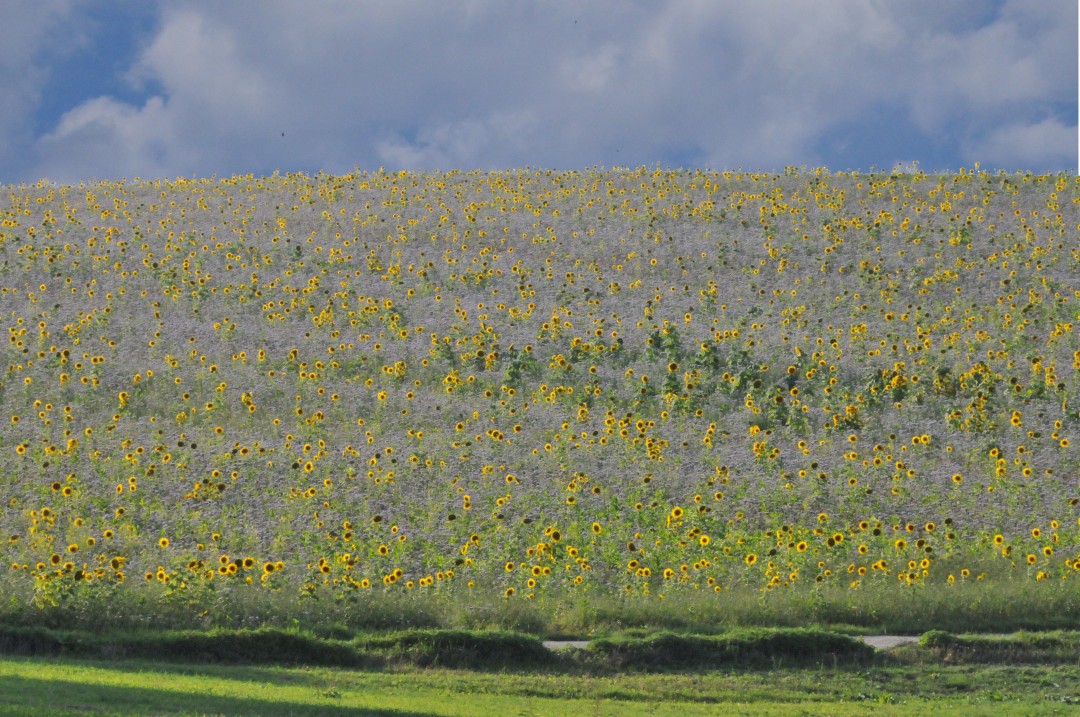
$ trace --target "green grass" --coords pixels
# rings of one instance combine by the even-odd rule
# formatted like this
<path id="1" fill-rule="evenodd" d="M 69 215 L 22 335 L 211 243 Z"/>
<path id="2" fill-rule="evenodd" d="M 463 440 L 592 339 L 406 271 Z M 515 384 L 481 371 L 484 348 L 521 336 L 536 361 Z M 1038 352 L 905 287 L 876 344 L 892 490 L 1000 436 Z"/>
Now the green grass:
<path id="1" fill-rule="evenodd" d="M 168 631 L 126 631 L 92 632 L 17 626 L 0 626 L 0 655 L 55 656 L 124 659 L 166 659 L 191 662 L 271 664 L 371 668 L 395 665 L 433 666 L 476 669 L 529 668 L 553 664 L 556 658 L 536 638 L 514 633 L 435 630 L 413 630 L 352 636 L 346 640 L 272 628 L 252 630 Z"/>
<path id="2" fill-rule="evenodd" d="M 1012 665 L 1035 664 L 1053 664 L 1080 665 L 1080 633 L 1058 631 L 985 636 L 973 635 L 956 635 L 943 631 L 934 630 L 923 634 L 918 645 L 907 649 L 899 655 L 913 654 L 919 659 L 955 664 L 1005 664 Z"/>
<path id="3" fill-rule="evenodd" d="M 683 669 L 750 668 L 776 668 L 781 666 L 858 664 L 872 662 L 874 649 L 854 638 L 818 630 L 793 629 L 779 630 L 768 629 L 744 630 L 721 636 L 678 635 L 671 633 L 661 633 L 639 638 L 617 638 L 596 640 L 590 643 L 588 651 L 616 670 L 645 670 L 658 671 Z"/>
<path id="4" fill-rule="evenodd" d="M 682 635 L 666 632 L 643 636 L 621 635 L 592 641 L 587 652 L 550 652 L 534 637 L 516 633 L 449 630 L 419 630 L 357 635 L 345 640 L 269 628 L 248 630 L 107 632 L 56 631 L 38 627 L 0 627 L 0 654 L 12 655 L 123 659 L 166 659 L 189 662 L 267 664 L 376 668 L 403 666 L 506 670 L 579 668 L 595 672 L 650 671 L 665 670 L 854 664 L 872 662 L 875 651 L 855 638 L 820 630 L 794 629 L 743 629 L 716 636 Z"/>
<path id="5" fill-rule="evenodd" d="M 283 595 L 263 592 L 211 595 L 213 609 L 204 617 L 193 615 L 190 606 L 154 599 L 155 586 L 130 585 L 109 595 L 74 595 L 60 605 L 29 609 L 13 603 L 0 611 L 0 623 L 32 625 L 64 630 L 139 631 L 150 626 L 180 630 L 236 629 L 252 625 L 304 631 L 328 637 L 347 637 L 357 633 L 432 629 L 478 631 L 512 631 L 543 637 L 605 636 L 629 629 L 705 634 L 745 627 L 790 627 L 813 626 L 856 634 L 917 634 L 936 629 L 957 633 L 1080 629 L 1080 595 L 1069 580 L 1034 585 L 1025 579 L 963 582 L 951 586 L 923 585 L 902 591 L 890 585 L 868 585 L 856 591 L 840 586 L 823 586 L 762 594 L 759 590 L 735 587 L 724 592 L 722 599 L 709 592 L 680 592 L 658 600 L 645 596 L 551 594 L 529 601 L 506 600 L 474 589 L 436 594 L 371 591 L 342 600 L 296 602 Z"/>
<path id="6" fill-rule="evenodd" d="M 534 637 L 516 633 L 496 632 L 473 632 L 457 630 L 412 630 L 378 635 L 361 635 L 351 641 L 352 647 L 360 654 L 373 653 L 384 657 L 392 663 L 404 663 L 425 667 L 430 666 L 477 669 L 519 669 L 549 666 L 556 663 L 555 656 Z"/>
<path id="7" fill-rule="evenodd" d="M 905 663 L 969 663 L 1074 664 L 1080 662 L 1080 632 L 1063 631 L 986 635 L 956 634 L 934 629 L 923 634 L 918 644 L 879 654 L 856 636 L 815 628 L 740 628 L 710 635 L 631 629 L 589 641 L 588 650 L 548 651 L 536 637 L 513 632 L 418 629 L 392 632 L 326 635 L 272 628 L 199 631 L 156 630 L 95 632 L 0 625 L 0 655 L 123 660 L 154 659 L 193 663 L 295 665 L 371 669 L 406 667 L 433 667 L 492 671 L 515 670 L 573 670 L 599 674 L 660 671 L 859 665 L 898 661 Z"/>
<path id="8" fill-rule="evenodd" d="M 0 660 L 0 715 L 62 717 L 93 714 L 120 717 L 139 715 L 471 715 L 488 714 L 535 715 L 878 715 L 1063 715 L 1076 713 L 1080 667 L 918 666 L 720 672 L 689 674 L 603 676 L 544 674 L 488 674 L 440 670 L 377 672 L 360 672 L 321 668 L 174 665 L 151 662 L 100 663 L 83 661 L 12 658 Z"/>
<path id="9" fill-rule="evenodd" d="M 342 641 L 274 629 L 191 631 L 152 631 L 91 633 L 83 631 L 57 631 L 34 627 L 0 627 L 0 654 L 43 655 L 124 659 L 150 659 L 166 657 L 175 660 L 201 662 L 330 665 L 344 667 L 359 667 L 379 664 L 378 659 L 365 660 L 363 655 Z"/>
<path id="10" fill-rule="evenodd" d="M 1080 632 L 1024 633 L 993 637 L 927 632 L 917 644 L 881 652 L 840 634 L 807 629 L 746 629 L 713 636 L 628 632 L 592 642 L 587 650 L 545 651 L 534 638 L 508 633 L 419 630 L 332 638 L 277 630 L 193 632 L 91 633 L 8 627 L 0 630 L 0 692 L 0 715 L 244 715 L 467 715 L 488 714 L 643 715 L 647 714 L 834 715 L 880 714 L 1001 715 L 1061 715 L 1073 713 L 1080 700 Z"/>

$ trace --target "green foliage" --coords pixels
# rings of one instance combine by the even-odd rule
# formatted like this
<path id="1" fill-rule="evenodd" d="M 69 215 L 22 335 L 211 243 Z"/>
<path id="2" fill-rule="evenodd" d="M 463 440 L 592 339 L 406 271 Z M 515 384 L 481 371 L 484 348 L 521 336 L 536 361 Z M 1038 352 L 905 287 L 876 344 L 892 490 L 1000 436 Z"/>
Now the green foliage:
<path id="1" fill-rule="evenodd" d="M 782 630 L 768 629 L 746 629 L 720 636 L 701 636 L 661 633 L 642 638 L 602 639 L 590 643 L 589 652 L 603 657 L 604 662 L 620 670 L 644 670 L 649 671 L 681 669 L 750 668 L 771 668 L 797 666 L 831 666 L 872 661 L 874 648 L 854 638 L 828 631 L 795 628 Z"/>
<path id="2" fill-rule="evenodd" d="M 392 660 L 420 666 L 471 669 L 517 669 L 555 664 L 555 656 L 534 637 L 512 632 L 484 632 L 456 630 L 413 630 L 402 632 L 360 636 L 351 641 L 358 649 L 387 655 Z"/>
<path id="3" fill-rule="evenodd" d="M 159 631 L 91 633 L 76 631 L 55 631 L 39 627 L 17 627 L 0 625 L 0 653 L 12 655 L 84 657 L 90 658 L 168 660 L 196 663 L 204 662 L 223 663 L 331 665 L 345 667 L 374 666 L 378 661 L 359 653 L 344 643 L 273 628 L 264 628 L 252 630 Z"/>
<path id="4" fill-rule="evenodd" d="M 916 646 L 906 649 L 899 659 L 951 664 L 1003 664 L 1007 665 L 1048 664 L 1060 664 L 1075 665 L 1080 651 L 1080 633 L 1059 631 L 1029 633 L 1020 632 L 1009 635 L 959 635 L 940 630 L 924 632 Z"/>

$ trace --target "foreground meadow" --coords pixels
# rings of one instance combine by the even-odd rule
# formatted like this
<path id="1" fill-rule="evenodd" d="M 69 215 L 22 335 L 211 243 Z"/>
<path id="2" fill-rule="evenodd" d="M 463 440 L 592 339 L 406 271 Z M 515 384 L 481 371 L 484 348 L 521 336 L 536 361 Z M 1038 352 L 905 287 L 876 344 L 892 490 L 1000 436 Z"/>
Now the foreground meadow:
<path id="1" fill-rule="evenodd" d="M 678 615 L 690 623 L 828 620 L 874 626 L 903 611 L 923 630 L 936 620 L 1080 624 L 1080 430 L 1080 184 L 1075 177 L 979 173 L 866 175 L 792 170 L 781 175 L 638 169 L 576 172 L 392 173 L 387 172 L 5 187 L 0 192 L 0 316 L 10 335 L 0 355 L 0 609 L 8 619 L 63 625 L 396 625 L 410 623 L 588 632 L 602 619 L 627 625 Z"/>
<path id="2" fill-rule="evenodd" d="M 122 717 L 137 715 L 442 715 L 511 714 L 532 715 L 926 715 L 1075 715 L 1080 668 L 1075 665 L 1002 665 L 876 664 L 858 668 L 716 672 L 705 674 L 632 674 L 598 675 L 573 673 L 492 674 L 442 669 L 365 672 L 338 669 L 184 664 L 137 661 L 34 660 L 8 658 L 0 660 L 0 715 L 66 717 L 89 714 Z"/>

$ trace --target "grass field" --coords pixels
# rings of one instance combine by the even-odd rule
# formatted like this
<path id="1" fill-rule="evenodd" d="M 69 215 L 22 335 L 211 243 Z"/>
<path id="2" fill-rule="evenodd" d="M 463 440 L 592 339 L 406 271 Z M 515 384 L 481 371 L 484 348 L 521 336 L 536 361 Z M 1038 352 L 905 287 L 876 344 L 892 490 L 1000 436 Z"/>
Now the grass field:
<path id="1" fill-rule="evenodd" d="M 1080 626 L 1080 496 L 1076 450 L 1080 420 L 1080 186 L 1075 177 L 977 173 L 863 175 L 793 170 L 780 175 L 637 169 L 586 172 L 389 173 L 19 186 L 0 191 L 0 316 L 10 334 L 0 351 L 1 614 L 8 623 L 96 629 L 248 627 L 268 625 L 326 631 L 408 627 L 509 628 L 544 634 L 586 635 L 639 626 L 710 632 L 737 625 L 823 624 L 868 630 L 1064 628 Z"/>
<path id="2" fill-rule="evenodd" d="M 578 668 L 526 673 L 496 673 L 405 669 L 361 672 L 337 669 L 115 661 L 104 662 L 18 658 L 0 659 L 0 715 L 152 715 L 474 715 L 479 714 L 564 715 L 857 715 L 876 714 L 903 715 L 1073 715 L 1079 702 L 1080 667 L 1075 663 L 1013 665 L 941 663 L 914 653 L 854 667 L 797 669 L 711 671 L 706 673 L 626 674 L 590 674 Z"/>

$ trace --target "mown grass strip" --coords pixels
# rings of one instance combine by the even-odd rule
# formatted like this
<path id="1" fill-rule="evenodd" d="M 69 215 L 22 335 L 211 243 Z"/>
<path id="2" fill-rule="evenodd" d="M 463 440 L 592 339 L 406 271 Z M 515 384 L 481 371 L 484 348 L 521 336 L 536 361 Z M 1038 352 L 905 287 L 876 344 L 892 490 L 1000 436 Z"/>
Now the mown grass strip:
<path id="1" fill-rule="evenodd" d="M 780 665 L 834 665 L 873 660 L 875 651 L 858 639 L 827 631 L 802 629 L 742 630 L 719 636 L 678 635 L 666 632 L 639 638 L 629 637 L 597 640 L 590 644 L 585 666 L 580 655 L 557 654 L 549 650 L 536 637 L 505 631 L 415 630 L 357 636 L 348 641 L 277 629 L 92 633 L 75 631 L 56 631 L 38 627 L 0 626 L 0 654 L 118 659 L 162 659 L 200 663 L 304 665 L 375 669 L 395 665 L 483 670 L 515 670 L 564 667 L 625 670 L 702 669 L 721 667 L 774 667 Z"/>
<path id="2" fill-rule="evenodd" d="M 395 665 L 435 666 L 468 669 L 520 669 L 554 664 L 557 658 L 536 638 L 516 633 L 431 630 L 415 630 L 360 636 L 348 641 L 271 628 L 248 630 L 110 632 L 59 631 L 43 627 L 0 626 L 0 654 L 32 656 L 57 656 L 114 659 L 162 659 L 198 663 L 220 663 L 306 665 L 372 669 Z"/>
<path id="3" fill-rule="evenodd" d="M 666 632 L 640 638 L 621 638 L 596 640 L 589 645 L 588 651 L 616 669 L 645 670 L 740 668 L 853 664 L 873 661 L 876 650 L 858 639 L 828 631 L 809 629 L 791 629 L 785 630 L 763 629 L 759 630 L 742 630 L 719 636 L 680 635 Z"/>
<path id="4" fill-rule="evenodd" d="M 1039 633 L 1020 632 L 1012 635 L 958 635 L 944 631 L 937 630 L 924 633 L 918 644 L 906 649 L 935 661 L 950 664 L 1059 664 L 1080 665 L 1080 632 L 1059 631 Z"/>
<path id="5" fill-rule="evenodd" d="M 38 627 L 0 626 L 0 653 L 12 655 L 81 657 L 113 659 L 160 659 L 204 663 L 297 664 L 349 667 L 376 666 L 374 660 L 339 641 L 271 628 L 246 630 L 110 632 L 56 631 Z"/>
<path id="6" fill-rule="evenodd" d="M 795 629 L 747 628 L 716 635 L 631 632 L 590 641 L 586 650 L 551 651 L 533 636 L 506 631 L 416 630 L 356 635 L 347 640 L 272 628 L 248 630 L 92 632 L 5 625 L 0 624 L 0 655 L 35 657 L 119 660 L 155 660 L 196 664 L 305 666 L 376 670 L 416 667 L 469 670 L 598 674 L 633 672 L 732 670 L 903 664 L 1009 664 L 1080 665 L 1080 632 L 1021 633 L 989 636 L 962 636 L 943 631 L 926 632 L 917 644 L 881 653 L 859 638 L 816 628 Z"/>
<path id="7" fill-rule="evenodd" d="M 456 630 L 412 630 L 381 635 L 359 636 L 350 643 L 364 653 L 384 654 L 391 660 L 402 660 L 420 666 L 436 666 L 475 669 L 523 668 L 554 665 L 558 658 L 536 638 L 523 634 L 503 631 L 479 632 Z"/>
<path id="8" fill-rule="evenodd" d="M 405 715 L 548 714 L 573 715 L 862 715 L 866 714 L 917 715 L 1060 715 L 1073 708 L 1078 668 L 935 667 L 904 666 L 887 669 L 844 669 L 719 672 L 703 675 L 632 675 L 599 677 L 554 675 L 474 673 L 442 670 L 363 672 L 336 669 L 174 664 L 139 661 L 101 663 L 67 660 L 17 658 L 0 660 L 0 716 L 44 715 L 50 717 L 93 714 L 107 717 L 137 715 Z"/>

